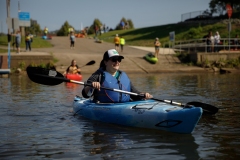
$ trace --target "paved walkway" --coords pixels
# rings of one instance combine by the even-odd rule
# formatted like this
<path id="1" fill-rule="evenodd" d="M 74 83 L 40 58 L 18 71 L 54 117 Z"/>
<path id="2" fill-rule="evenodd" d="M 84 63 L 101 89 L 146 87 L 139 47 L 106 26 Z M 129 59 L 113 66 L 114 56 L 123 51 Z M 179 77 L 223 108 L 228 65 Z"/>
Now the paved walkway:
<path id="1" fill-rule="evenodd" d="M 158 53 L 165 55 L 171 54 L 175 54 L 175 51 L 173 49 L 169 48 L 160 48 L 160 52 Z M 144 47 L 134 46 L 130 46 L 130 47 L 145 51 L 155 53 L 155 48 L 153 47 Z"/>
<path id="2" fill-rule="evenodd" d="M 95 42 L 94 39 L 81 38 L 77 38 L 75 45 L 75 49 L 70 49 L 70 43 L 68 37 L 53 37 L 52 40 L 48 40 L 53 44 L 53 48 L 40 48 L 42 49 L 33 48 L 31 52 L 22 51 L 19 56 L 24 55 L 34 55 L 38 54 L 38 55 L 50 53 L 59 61 L 56 64 L 56 66 L 58 71 L 62 72 L 69 66 L 72 59 L 76 60 L 79 66 L 82 66 L 94 59 L 97 62 L 93 65 L 89 66 L 84 66 L 82 69 L 82 73 L 91 73 L 98 69 L 104 52 L 109 49 L 111 49 L 115 47 L 113 43 L 106 43 L 108 42 L 99 43 Z M 205 70 L 200 67 L 191 67 L 181 64 L 177 57 L 173 56 L 175 53 L 172 49 L 165 49 L 161 48 L 160 52 L 159 61 L 157 64 L 151 64 L 144 59 L 143 58 L 146 54 L 150 52 L 154 53 L 154 47 L 148 47 L 128 46 L 126 45 L 123 52 L 119 53 L 126 58 L 122 61 L 120 69 L 125 71 L 128 73 L 149 73 L 172 72 L 204 72 Z"/>
<path id="3" fill-rule="evenodd" d="M 86 66 L 82 68 L 82 73 L 91 73 L 98 69 L 100 63 L 102 59 L 103 54 L 106 50 L 114 48 L 114 44 L 105 42 L 101 43 L 97 43 L 94 39 L 80 38 L 77 39 L 75 45 L 75 49 L 70 49 L 70 43 L 68 37 L 54 37 L 50 41 L 54 46 L 53 48 L 39 49 L 33 49 L 36 51 L 47 52 L 51 53 L 59 60 L 56 64 L 58 71 L 64 71 L 70 63 L 72 59 L 76 59 L 79 66 L 83 66 L 88 62 L 95 59 L 96 63 L 91 66 Z M 169 49 L 162 49 L 161 47 L 159 62 L 156 64 L 151 64 L 144 59 L 143 58 L 146 54 L 150 52 L 154 52 L 154 47 L 146 47 L 128 46 L 126 45 L 123 52 L 119 53 L 125 57 L 121 64 L 121 69 L 129 73 L 148 73 L 171 72 L 197 72 L 195 71 L 201 72 L 206 70 L 200 67 L 191 67 L 181 64 L 177 57 L 173 56 L 174 52 L 175 51 L 171 50 L 169 55 Z"/>

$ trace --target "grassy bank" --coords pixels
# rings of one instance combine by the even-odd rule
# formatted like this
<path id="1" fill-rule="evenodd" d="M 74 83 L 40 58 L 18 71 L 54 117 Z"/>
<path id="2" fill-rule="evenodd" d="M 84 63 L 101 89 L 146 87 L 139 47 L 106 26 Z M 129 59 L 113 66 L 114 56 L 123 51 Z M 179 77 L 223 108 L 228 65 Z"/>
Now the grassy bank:
<path id="1" fill-rule="evenodd" d="M 207 25 L 201 24 L 194 23 L 196 24 L 185 24 L 187 23 L 172 24 L 157 26 L 144 28 L 125 30 L 120 30 L 108 32 L 98 36 L 98 39 L 103 40 L 103 41 L 113 43 L 113 40 L 116 34 L 117 34 L 124 37 L 126 41 L 126 45 L 141 46 L 153 47 L 154 38 L 158 37 L 161 43 L 164 44 L 168 44 L 169 40 L 169 32 L 175 31 L 175 40 L 178 41 L 182 40 L 199 39 L 204 37 L 211 29 L 213 33 L 214 34 L 217 30 L 220 34 L 221 38 L 228 38 L 228 33 L 227 24 L 223 23 L 224 22 L 220 22 L 218 23 Z M 240 35 L 240 31 L 239 24 L 238 25 L 233 23 L 232 25 L 231 38 L 235 37 L 236 33 Z M 89 36 L 93 36 L 95 35 L 91 35 Z"/>
<path id="2" fill-rule="evenodd" d="M 33 41 L 31 44 L 32 48 L 47 48 L 52 47 L 52 44 L 48 41 L 52 41 L 50 40 L 45 40 L 40 37 L 35 37 L 34 36 Z M 0 36 L 0 46 L 2 46 L 0 50 L 0 53 L 4 53 L 8 52 L 7 49 L 8 44 L 7 40 L 7 36 L 6 35 L 4 36 Z M 21 48 L 25 48 L 25 43 L 24 38 L 26 37 L 22 37 L 21 45 L 20 46 Z M 10 41 L 11 48 L 13 48 L 12 45 L 14 41 L 14 38 L 16 37 L 11 37 L 13 38 L 11 42 Z"/>

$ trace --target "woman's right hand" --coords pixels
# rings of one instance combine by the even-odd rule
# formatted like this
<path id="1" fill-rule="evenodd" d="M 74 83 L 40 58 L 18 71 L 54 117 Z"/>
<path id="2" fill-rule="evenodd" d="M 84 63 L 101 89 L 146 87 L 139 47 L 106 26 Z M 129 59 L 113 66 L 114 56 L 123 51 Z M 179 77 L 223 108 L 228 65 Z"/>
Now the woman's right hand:
<path id="1" fill-rule="evenodd" d="M 98 89 L 100 92 L 100 88 L 101 86 L 99 82 L 92 82 L 92 87 Z"/>

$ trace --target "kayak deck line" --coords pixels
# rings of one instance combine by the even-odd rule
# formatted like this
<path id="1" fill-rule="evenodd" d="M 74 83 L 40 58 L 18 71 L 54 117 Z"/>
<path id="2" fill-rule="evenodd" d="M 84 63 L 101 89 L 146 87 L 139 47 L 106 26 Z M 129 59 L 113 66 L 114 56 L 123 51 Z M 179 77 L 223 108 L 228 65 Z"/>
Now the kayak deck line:
<path id="1" fill-rule="evenodd" d="M 166 120 L 161 122 L 160 122 L 157 124 L 156 125 L 157 127 L 161 127 L 170 128 L 175 126 L 183 122 L 179 120 Z"/>

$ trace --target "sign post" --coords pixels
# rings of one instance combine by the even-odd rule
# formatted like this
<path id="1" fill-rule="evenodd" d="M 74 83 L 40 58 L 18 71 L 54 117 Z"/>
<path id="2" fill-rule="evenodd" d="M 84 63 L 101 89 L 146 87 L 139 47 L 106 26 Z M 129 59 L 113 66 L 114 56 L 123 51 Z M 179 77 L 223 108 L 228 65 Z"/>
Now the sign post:
<path id="1" fill-rule="evenodd" d="M 175 41 L 175 31 L 173 31 L 169 33 L 170 42 L 171 41 Z"/>
<path id="2" fill-rule="evenodd" d="M 21 34 L 24 35 L 25 35 L 25 31 L 24 27 L 30 27 L 30 13 L 28 12 L 18 12 L 19 24 L 19 25 L 21 29 Z"/>
<path id="3" fill-rule="evenodd" d="M 231 45 L 230 38 L 231 24 L 230 17 L 231 19 L 232 13 L 232 8 L 230 4 L 226 4 L 226 9 L 228 14 L 229 20 L 228 28 L 229 34 L 229 44 L 228 42 L 229 46 L 229 52 L 230 50 L 230 43 Z"/>
<path id="4" fill-rule="evenodd" d="M 172 49 L 174 44 L 174 47 L 175 47 L 174 43 L 175 45 L 175 31 L 171 31 L 173 32 L 169 32 L 169 38 L 172 43 Z M 169 43 L 169 54 L 170 52 L 170 41 Z"/>

